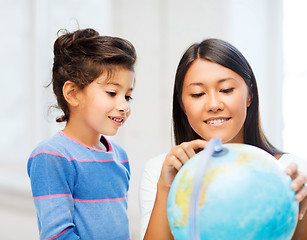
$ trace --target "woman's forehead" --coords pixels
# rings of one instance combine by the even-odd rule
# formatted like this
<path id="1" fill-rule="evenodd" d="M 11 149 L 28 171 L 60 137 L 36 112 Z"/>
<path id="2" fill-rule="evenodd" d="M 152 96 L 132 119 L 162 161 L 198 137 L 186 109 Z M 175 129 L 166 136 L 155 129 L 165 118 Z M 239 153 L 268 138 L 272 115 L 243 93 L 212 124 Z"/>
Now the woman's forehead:
<path id="1" fill-rule="evenodd" d="M 219 84 L 230 81 L 237 81 L 241 82 L 242 80 L 244 83 L 244 80 L 240 75 L 233 71 L 216 63 L 206 60 L 200 59 L 196 59 L 190 67 L 187 72 L 184 79 L 184 85 L 185 87 L 189 86 L 202 85 L 214 82 L 214 84 Z"/>

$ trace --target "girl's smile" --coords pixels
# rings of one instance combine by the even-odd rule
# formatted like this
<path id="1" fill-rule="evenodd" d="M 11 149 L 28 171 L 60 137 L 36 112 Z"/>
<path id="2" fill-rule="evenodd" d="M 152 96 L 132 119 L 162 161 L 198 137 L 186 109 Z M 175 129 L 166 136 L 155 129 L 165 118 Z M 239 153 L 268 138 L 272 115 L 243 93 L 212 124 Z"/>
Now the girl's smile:
<path id="1" fill-rule="evenodd" d="M 127 117 L 113 117 L 109 116 L 109 119 L 111 119 L 115 125 L 119 127 L 125 122 L 126 118 Z"/>

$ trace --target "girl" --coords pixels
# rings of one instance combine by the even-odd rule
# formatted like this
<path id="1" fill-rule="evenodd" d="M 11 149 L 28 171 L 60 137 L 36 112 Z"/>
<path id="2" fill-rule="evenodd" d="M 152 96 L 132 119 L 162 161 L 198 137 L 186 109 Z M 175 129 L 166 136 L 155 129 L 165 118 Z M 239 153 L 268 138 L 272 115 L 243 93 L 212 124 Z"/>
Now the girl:
<path id="1" fill-rule="evenodd" d="M 118 130 L 125 122 L 130 114 L 130 102 L 134 84 L 134 66 L 136 59 L 136 53 L 132 44 L 124 39 L 106 36 L 100 36 L 94 29 L 85 29 L 62 35 L 55 41 L 52 83 L 59 107 L 63 110 L 64 115 L 58 118 L 57 122 L 66 122 L 65 128 L 57 133 L 50 139 L 41 143 L 34 150 L 28 160 L 28 174 L 30 178 L 34 201 L 37 211 L 38 225 L 41 239 L 130 239 L 129 227 L 127 213 L 127 194 L 129 186 L 130 172 L 128 159 L 125 151 L 115 143 L 106 139 L 104 135 L 115 135 Z"/>
<path id="2" fill-rule="evenodd" d="M 307 219 L 302 215 L 305 211 L 307 202 L 306 197 L 307 191 L 304 185 L 307 179 L 305 175 L 298 173 L 296 164 L 290 162 L 296 162 L 303 171 L 307 173 L 307 163 L 300 160 L 289 154 L 285 154 L 273 146 L 267 139 L 262 131 L 259 116 L 259 106 L 257 84 L 252 70 L 245 58 L 238 50 L 228 43 L 218 39 L 209 39 L 197 44 L 193 44 L 184 54 L 178 66 L 175 81 L 173 99 L 173 119 L 174 135 L 176 144 L 167 155 L 162 155 L 148 162 L 144 171 L 140 190 L 142 221 L 142 235 L 146 234 L 144 239 L 173 239 L 172 235 L 168 226 L 167 213 L 167 197 L 172 182 L 176 174 L 183 164 L 195 154 L 198 150 L 206 147 L 207 141 L 214 137 L 220 137 L 223 143 L 241 143 L 250 144 L 261 148 L 270 153 L 283 164 L 288 166 L 284 171 L 293 178 L 292 186 L 293 190 L 297 191 L 296 198 L 301 204 L 299 222 L 293 239 L 307 239 Z"/>

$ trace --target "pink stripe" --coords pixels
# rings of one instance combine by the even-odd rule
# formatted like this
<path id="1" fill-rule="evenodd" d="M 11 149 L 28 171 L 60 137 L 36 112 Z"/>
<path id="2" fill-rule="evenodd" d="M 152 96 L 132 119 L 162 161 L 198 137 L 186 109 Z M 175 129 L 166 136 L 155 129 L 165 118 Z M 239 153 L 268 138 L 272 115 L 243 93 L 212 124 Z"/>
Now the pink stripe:
<path id="1" fill-rule="evenodd" d="M 126 197 L 121 197 L 121 198 L 105 199 L 88 200 L 78 199 L 74 199 L 74 201 L 81 202 L 102 202 L 117 201 L 122 200 L 128 198 Z"/>
<path id="2" fill-rule="evenodd" d="M 89 200 L 83 199 L 73 199 L 74 201 L 81 202 L 103 202 L 114 201 L 118 201 L 128 198 L 126 197 L 120 197 L 122 198 L 118 198 L 102 199 Z M 41 199 L 51 198 L 58 197 L 63 197 L 65 196 L 72 197 L 72 194 L 56 194 L 52 195 L 47 195 L 35 197 L 33 197 L 34 200 Z"/>
<path id="3" fill-rule="evenodd" d="M 111 162 L 115 160 L 113 159 L 100 160 L 94 159 L 79 159 L 71 158 L 69 159 L 68 160 L 68 161 L 72 161 L 83 162 Z"/>
<path id="4" fill-rule="evenodd" d="M 70 161 L 85 162 L 112 162 L 116 160 L 112 159 L 99 160 L 95 159 L 79 159 L 71 158 L 66 160 Z M 128 160 L 124 160 L 118 161 L 117 159 L 117 162 L 124 163 L 128 162 L 130 160 L 126 159 Z"/>
<path id="5" fill-rule="evenodd" d="M 52 198 L 56 197 L 60 197 L 67 196 L 72 197 L 72 194 L 56 194 L 52 195 L 45 195 L 43 196 L 33 197 L 34 200 L 39 199 Z"/>
<path id="6" fill-rule="evenodd" d="M 63 135 L 67 138 L 85 147 L 94 151 L 102 152 L 106 152 L 105 151 L 93 148 L 82 143 L 69 136 L 66 134 L 65 134 L 62 130 L 58 132 Z M 106 138 L 102 135 L 100 136 L 103 137 L 106 141 L 108 143 L 109 151 L 107 152 L 111 152 L 113 150 L 112 147 L 112 146 Z"/>
<path id="7" fill-rule="evenodd" d="M 57 235 L 53 237 L 48 239 L 43 239 L 46 240 L 52 240 L 58 237 L 67 231 L 69 228 L 66 229 Z"/>
<path id="8" fill-rule="evenodd" d="M 66 158 L 67 157 L 59 153 L 49 151 L 43 150 L 42 151 L 38 151 L 38 152 L 30 156 L 29 158 L 32 158 L 39 154 L 44 153 L 52 155 L 54 155 Z"/>
<path id="9" fill-rule="evenodd" d="M 109 162 L 116 161 L 113 159 L 98 160 L 96 159 L 78 159 L 72 158 L 68 159 L 65 155 L 59 153 L 43 150 L 42 151 L 38 151 L 38 152 L 30 156 L 29 158 L 32 158 L 39 154 L 44 153 L 52 155 L 59 156 L 65 158 L 69 161 L 86 162 Z M 124 163 L 125 163 L 129 161 L 128 158 L 127 160 L 122 160 L 117 162 Z"/>

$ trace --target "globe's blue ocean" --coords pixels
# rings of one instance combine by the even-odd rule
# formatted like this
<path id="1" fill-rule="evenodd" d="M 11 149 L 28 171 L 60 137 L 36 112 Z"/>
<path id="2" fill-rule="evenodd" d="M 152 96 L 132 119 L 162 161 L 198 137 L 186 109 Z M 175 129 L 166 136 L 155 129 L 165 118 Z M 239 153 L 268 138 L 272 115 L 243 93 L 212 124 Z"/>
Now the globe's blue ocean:
<path id="1" fill-rule="evenodd" d="M 171 229 L 176 240 L 196 239 L 217 240 L 286 240 L 291 239 L 297 223 L 298 215 L 298 203 L 295 199 L 295 193 L 291 188 L 291 179 L 284 172 L 274 157 L 262 150 L 252 146 L 240 144 L 224 144 L 224 154 L 217 154 L 210 157 L 204 173 L 198 193 L 197 206 L 192 206 L 193 202 L 192 195 L 196 177 L 199 172 L 204 151 L 197 154 L 186 163 L 176 175 L 169 194 L 168 205 L 168 216 Z M 191 219 L 197 219 L 197 228 L 193 228 Z M 192 231 L 198 229 L 196 235 Z"/>

